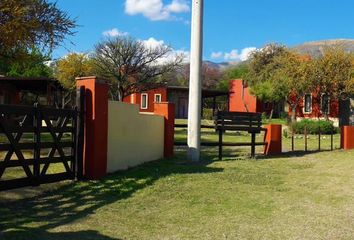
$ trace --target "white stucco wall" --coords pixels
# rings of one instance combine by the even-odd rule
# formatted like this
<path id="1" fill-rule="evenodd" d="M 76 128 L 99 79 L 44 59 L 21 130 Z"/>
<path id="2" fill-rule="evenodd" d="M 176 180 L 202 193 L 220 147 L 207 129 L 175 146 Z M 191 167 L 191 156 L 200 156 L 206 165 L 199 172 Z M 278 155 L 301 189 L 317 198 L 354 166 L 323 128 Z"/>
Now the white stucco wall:
<path id="1" fill-rule="evenodd" d="M 120 102 L 109 101 L 108 106 L 108 147 L 107 170 L 108 173 L 112 173 L 119 170 L 123 170 L 149 161 L 157 160 L 163 158 L 164 148 L 164 118 L 161 116 L 142 114 L 139 113 L 139 106 Z"/>

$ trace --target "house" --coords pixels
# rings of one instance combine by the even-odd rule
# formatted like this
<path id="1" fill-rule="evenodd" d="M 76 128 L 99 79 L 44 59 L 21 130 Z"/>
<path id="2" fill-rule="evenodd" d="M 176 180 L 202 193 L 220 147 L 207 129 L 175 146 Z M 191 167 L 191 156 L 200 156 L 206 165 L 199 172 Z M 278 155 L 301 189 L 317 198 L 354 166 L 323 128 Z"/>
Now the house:
<path id="1" fill-rule="evenodd" d="M 319 119 L 323 119 L 327 116 L 329 119 L 337 124 L 340 121 L 346 124 L 354 119 L 353 112 L 353 105 L 350 109 L 351 104 L 343 103 L 335 99 L 331 99 L 328 94 L 316 92 L 305 94 L 305 95 L 297 107 L 296 112 L 296 116 L 298 120 L 305 118 Z M 230 106 L 230 111 L 251 112 L 259 112 L 269 114 L 272 108 L 272 104 L 263 102 L 256 97 L 250 94 L 250 89 L 242 79 L 230 81 L 230 98 L 229 102 Z M 274 112 L 273 116 L 278 117 L 286 114 L 290 117 L 292 113 L 291 107 L 286 103 L 276 103 L 274 106 Z M 339 119 L 341 115 L 342 119 Z"/>
<path id="2" fill-rule="evenodd" d="M 175 114 L 176 118 L 184 119 L 188 118 L 188 104 L 189 88 L 181 86 L 165 86 L 157 88 L 132 94 L 124 98 L 123 101 L 129 103 L 135 104 L 139 104 L 140 112 L 154 112 L 154 102 L 170 102 L 175 104 Z M 217 106 L 219 98 L 223 98 L 227 104 L 229 93 L 228 91 L 214 90 L 206 89 L 202 89 L 202 95 L 203 107 L 207 101 L 209 101 L 214 112 L 217 110 L 218 106 Z M 225 107 L 228 109 L 228 106 Z"/>
<path id="3" fill-rule="evenodd" d="M 327 116 L 331 120 L 338 123 L 339 113 L 339 100 L 331 99 L 329 95 L 325 93 L 315 92 L 306 94 L 300 102 L 296 110 L 296 115 L 298 119 L 309 118 L 323 119 Z M 293 110 L 290 106 L 288 109 L 289 117 Z"/>
<path id="4" fill-rule="evenodd" d="M 280 117 L 284 112 L 284 103 L 266 103 L 260 100 L 254 96 L 250 93 L 250 88 L 244 80 L 240 79 L 230 80 L 230 88 L 229 107 L 230 111 L 241 112 L 256 112 L 265 113 L 269 115 L 273 109 L 273 117 Z"/>
<path id="5" fill-rule="evenodd" d="M 0 79 L 0 104 L 32 104 L 37 101 L 44 105 L 54 105 L 60 100 L 63 89 L 58 81 L 54 79 L 48 78 L 30 77 L 26 78 L 20 77 L 6 77 L 2 76 Z"/>

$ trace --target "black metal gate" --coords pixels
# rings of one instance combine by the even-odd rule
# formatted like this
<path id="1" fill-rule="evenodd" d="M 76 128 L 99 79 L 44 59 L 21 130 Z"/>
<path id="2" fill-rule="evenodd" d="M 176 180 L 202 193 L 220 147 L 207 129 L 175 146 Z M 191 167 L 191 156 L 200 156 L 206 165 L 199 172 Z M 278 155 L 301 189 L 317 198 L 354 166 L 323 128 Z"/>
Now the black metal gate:
<path id="1" fill-rule="evenodd" d="M 82 173 L 84 117 L 84 88 L 78 90 L 77 105 L 74 109 L 63 109 L 51 108 L 39 105 L 31 106 L 5 105 L 0 105 L 0 190 L 5 190 L 27 186 L 37 186 L 44 183 L 48 183 L 60 181 L 68 179 L 76 179 L 82 177 Z M 56 171 L 48 171 L 51 165 L 55 165 Z"/>

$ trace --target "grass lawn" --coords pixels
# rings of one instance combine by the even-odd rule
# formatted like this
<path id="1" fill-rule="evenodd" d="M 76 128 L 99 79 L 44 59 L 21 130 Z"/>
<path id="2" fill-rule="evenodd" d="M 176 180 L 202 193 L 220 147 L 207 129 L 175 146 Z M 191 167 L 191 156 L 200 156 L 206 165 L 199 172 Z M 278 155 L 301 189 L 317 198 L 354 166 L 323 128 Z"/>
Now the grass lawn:
<path id="1" fill-rule="evenodd" d="M 258 160 L 249 160 L 246 156 L 235 161 L 234 154 L 240 152 L 249 153 L 249 149 L 226 149 L 228 155 L 224 161 L 217 161 L 217 148 L 204 149 L 201 163 L 195 164 L 187 163 L 184 149 L 177 149 L 175 158 L 155 162 L 109 176 L 100 181 L 68 182 L 46 185 L 44 191 L 27 194 L 32 188 L 0 193 L 0 239 L 70 239 L 97 239 L 102 240 L 125 239 L 354 239 L 354 151 L 312 152 L 306 154 L 302 152 L 289 153 L 278 157 L 266 158 L 259 156 Z M 183 132 L 177 132 L 176 137 L 183 138 Z M 213 139 L 212 132 L 207 138 Z M 315 146 L 315 139 L 311 145 Z"/>

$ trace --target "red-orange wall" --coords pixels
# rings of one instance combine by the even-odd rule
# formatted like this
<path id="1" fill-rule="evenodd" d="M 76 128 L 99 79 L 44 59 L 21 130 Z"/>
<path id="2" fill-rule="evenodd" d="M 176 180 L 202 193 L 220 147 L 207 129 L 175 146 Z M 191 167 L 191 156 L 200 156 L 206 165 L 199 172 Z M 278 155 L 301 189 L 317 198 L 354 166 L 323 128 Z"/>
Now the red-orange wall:
<path id="1" fill-rule="evenodd" d="M 245 106 L 246 105 L 248 109 L 248 112 L 257 112 L 257 110 L 260 110 L 260 103 L 257 103 L 257 98 L 253 96 L 249 93 L 249 88 L 243 86 L 243 80 L 239 79 L 235 80 L 230 81 L 230 88 L 229 107 L 229 111 L 246 112 L 247 112 L 247 110 Z"/>
<path id="2" fill-rule="evenodd" d="M 310 113 L 305 113 L 303 112 L 304 104 L 304 99 L 301 100 L 299 105 L 296 110 L 296 113 L 297 117 L 308 118 L 321 118 L 325 116 L 321 113 L 321 102 L 320 98 L 317 93 L 312 93 L 312 112 Z M 334 118 L 338 118 L 339 116 L 339 102 L 336 100 L 330 100 L 330 108 L 329 117 Z M 290 106 L 289 109 L 289 116 L 291 116 L 292 110 Z"/>
<path id="3" fill-rule="evenodd" d="M 133 96 L 133 102 L 131 102 L 131 95 L 124 97 L 123 101 L 127 103 L 138 104 L 139 104 L 139 108 L 140 112 L 154 112 L 154 98 L 155 94 L 161 94 L 161 102 L 167 102 L 168 97 L 167 94 L 167 89 L 166 87 L 163 87 L 159 88 L 153 89 L 146 91 L 144 91 L 140 93 L 131 94 L 135 96 Z M 146 109 L 142 109 L 141 106 L 141 94 L 143 94 L 146 93 L 148 94 L 148 108 Z"/>

